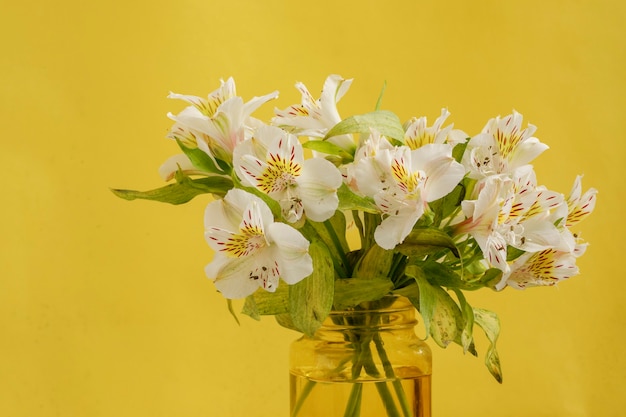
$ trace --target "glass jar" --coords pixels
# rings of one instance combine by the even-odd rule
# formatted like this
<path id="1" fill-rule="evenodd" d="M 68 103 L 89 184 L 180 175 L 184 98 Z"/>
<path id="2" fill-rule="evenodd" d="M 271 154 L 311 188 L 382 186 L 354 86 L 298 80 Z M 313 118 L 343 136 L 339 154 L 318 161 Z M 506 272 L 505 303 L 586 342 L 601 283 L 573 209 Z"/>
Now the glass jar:
<path id="1" fill-rule="evenodd" d="M 427 344 L 415 335 L 415 308 L 408 299 L 398 296 L 389 296 L 377 301 L 364 303 L 356 307 L 332 312 L 313 337 L 304 336 L 292 343 L 290 351 L 290 417 L 431 417 L 431 351 Z"/>

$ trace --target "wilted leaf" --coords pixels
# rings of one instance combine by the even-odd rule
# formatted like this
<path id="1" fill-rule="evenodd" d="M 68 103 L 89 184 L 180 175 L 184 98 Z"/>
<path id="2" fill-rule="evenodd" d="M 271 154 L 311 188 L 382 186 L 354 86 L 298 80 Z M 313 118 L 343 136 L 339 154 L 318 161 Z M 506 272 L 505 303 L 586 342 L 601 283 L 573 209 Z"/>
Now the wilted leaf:
<path id="1" fill-rule="evenodd" d="M 474 311 L 467 301 L 461 290 L 455 289 L 455 293 L 459 301 L 460 306 L 463 319 L 463 327 L 461 335 L 461 344 L 465 353 L 469 350 L 472 344 L 473 340 Z"/>
<path id="2" fill-rule="evenodd" d="M 445 290 L 438 286 L 431 285 L 426 278 L 421 270 L 415 266 L 408 266 L 406 274 L 414 277 L 419 287 L 419 310 L 424 322 L 427 332 L 432 336 L 436 343 L 442 347 L 446 347 L 450 342 L 454 342 L 457 338 L 462 321 L 462 316 L 459 307 Z"/>
<path id="3" fill-rule="evenodd" d="M 500 323 L 498 317 L 495 312 L 482 309 L 474 308 L 474 317 L 475 323 L 483 329 L 490 343 L 490 345 L 485 357 L 485 363 L 489 371 L 499 383 L 502 383 L 502 374 L 500 361 L 498 353 L 496 349 L 496 344 L 500 330 Z"/>

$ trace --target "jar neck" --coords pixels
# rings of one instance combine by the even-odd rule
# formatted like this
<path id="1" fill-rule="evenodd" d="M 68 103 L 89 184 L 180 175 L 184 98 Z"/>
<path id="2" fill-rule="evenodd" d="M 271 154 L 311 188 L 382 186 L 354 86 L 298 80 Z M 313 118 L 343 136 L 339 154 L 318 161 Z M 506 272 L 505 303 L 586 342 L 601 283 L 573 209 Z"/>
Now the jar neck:
<path id="1" fill-rule="evenodd" d="M 323 323 L 318 332 L 325 332 L 342 331 L 360 329 L 364 329 L 380 331 L 385 330 L 401 330 L 403 329 L 412 330 L 417 323 L 415 316 L 415 308 L 407 298 L 400 296 L 387 296 L 379 300 L 362 303 L 357 306 L 341 310 L 332 310 L 329 315 Z"/>

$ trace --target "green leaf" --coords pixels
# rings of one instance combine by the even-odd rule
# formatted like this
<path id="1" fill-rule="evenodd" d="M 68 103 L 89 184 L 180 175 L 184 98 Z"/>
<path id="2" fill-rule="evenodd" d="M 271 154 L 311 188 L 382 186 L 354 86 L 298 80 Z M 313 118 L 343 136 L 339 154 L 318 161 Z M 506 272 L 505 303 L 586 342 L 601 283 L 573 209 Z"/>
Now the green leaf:
<path id="1" fill-rule="evenodd" d="M 466 141 L 462 143 L 458 143 L 458 144 L 454 146 L 452 153 L 453 158 L 458 162 L 461 163 L 470 138 L 466 138 L 468 139 Z"/>
<path id="2" fill-rule="evenodd" d="M 339 199 L 339 203 L 338 210 L 343 211 L 351 211 L 356 210 L 375 214 L 380 212 L 372 199 L 366 197 L 362 197 L 356 194 L 344 183 L 343 183 L 337 191 L 337 195 Z"/>
<path id="3" fill-rule="evenodd" d="M 282 219 L 282 211 L 279 203 L 268 195 L 262 192 L 254 187 L 248 187 L 243 185 L 235 174 L 233 178 L 237 187 L 258 197 L 266 203 L 270 209 L 275 219 Z"/>
<path id="4" fill-rule="evenodd" d="M 464 288 L 465 284 L 456 271 L 449 267 L 436 261 L 431 261 L 417 262 L 417 261 L 412 264 L 419 266 L 423 271 L 426 277 L 431 284 L 450 288 Z"/>
<path id="5" fill-rule="evenodd" d="M 453 289 L 459 301 L 461 309 L 463 320 L 463 327 L 461 335 L 461 344 L 463 348 L 465 353 L 471 348 L 473 341 L 474 312 L 472 308 L 467 301 L 461 290 Z"/>
<path id="6" fill-rule="evenodd" d="M 378 300 L 389 293 L 393 288 L 393 284 L 389 278 L 385 277 L 370 277 L 368 278 L 348 278 L 335 280 L 335 294 L 334 305 L 336 309 L 346 309 L 367 301 L 374 301 Z"/>
<path id="7" fill-rule="evenodd" d="M 419 287 L 419 310 L 424 322 L 427 331 L 438 345 L 445 348 L 457 339 L 461 328 L 462 319 L 462 315 L 458 306 L 446 291 L 438 286 L 431 285 L 426 278 L 423 271 L 422 271 L 414 265 L 407 267 L 407 275 L 412 276 L 416 281 Z"/>
<path id="8" fill-rule="evenodd" d="M 311 149 L 311 150 L 315 151 L 329 155 L 334 155 L 340 157 L 339 163 L 345 164 L 349 163 L 353 161 L 353 155 L 349 153 L 345 150 L 337 145 L 327 141 L 319 140 L 309 140 L 302 144 L 303 148 Z"/>
<path id="9" fill-rule="evenodd" d="M 375 110 L 378 111 L 380 110 L 382 103 L 382 101 L 387 85 L 386 81 L 385 81 L 382 88 L 376 103 Z"/>
<path id="10" fill-rule="evenodd" d="M 331 258 L 327 248 L 320 240 L 314 240 L 309 247 L 309 253 L 313 260 L 313 273 L 301 281 L 289 287 L 289 312 L 294 326 L 307 335 L 312 336 L 326 318 L 332 307 L 334 291 L 334 270 Z"/>
<path id="11" fill-rule="evenodd" d="M 500 330 L 500 323 L 498 317 L 494 312 L 482 309 L 474 308 L 474 317 L 475 323 L 483 329 L 487 337 L 490 342 L 490 346 L 485 357 L 485 363 L 489 371 L 500 384 L 503 381 L 502 376 L 501 365 L 498 353 L 496 349 L 496 344 Z"/>
<path id="12" fill-rule="evenodd" d="M 342 211 L 337 210 L 330 219 L 327 220 L 330 224 L 335 233 L 334 234 L 340 243 L 343 253 L 347 253 L 349 250 L 349 246 L 345 236 L 346 224 L 345 216 Z M 313 228 L 315 232 L 322 240 L 328 248 L 335 247 L 335 242 L 324 222 L 315 222 L 308 219 L 307 224 Z M 301 232 L 306 235 L 306 227 Z"/>
<path id="13" fill-rule="evenodd" d="M 479 280 L 471 282 L 472 288 L 468 289 L 476 289 L 484 287 L 495 289 L 496 285 L 500 282 L 503 274 L 502 270 L 495 268 L 490 268 L 483 273 Z"/>
<path id="14" fill-rule="evenodd" d="M 277 323 L 283 327 L 284 327 L 291 330 L 299 331 L 299 330 L 294 324 L 290 314 L 289 313 L 285 313 L 283 314 L 279 314 L 275 315 L 275 319 Z"/>
<path id="15" fill-rule="evenodd" d="M 112 189 L 111 191 L 118 197 L 128 200 L 142 199 L 163 202 L 177 205 L 185 203 L 189 201 L 198 195 L 205 194 L 214 194 L 223 197 L 233 186 L 232 181 L 228 178 L 220 176 L 215 176 L 193 179 L 184 175 L 180 171 L 177 174 L 177 182 L 160 188 L 147 191 L 141 191 L 121 189 Z"/>
<path id="16" fill-rule="evenodd" d="M 465 186 L 461 183 L 456 186 L 450 193 L 443 197 L 430 203 L 429 204 L 429 208 L 435 213 L 434 224 L 440 224 L 442 220 L 453 214 L 460 206 L 465 197 Z"/>
<path id="17" fill-rule="evenodd" d="M 191 148 L 184 145 L 181 141 L 177 139 L 177 143 L 181 149 L 190 160 L 195 167 L 203 171 L 212 173 L 217 174 L 224 174 L 228 172 L 223 171 L 210 156 L 199 148 Z"/>
<path id="18" fill-rule="evenodd" d="M 242 313 L 247 315 L 259 321 L 261 315 L 275 315 L 289 312 L 289 287 L 286 283 L 282 282 L 278 286 L 275 292 L 269 292 L 263 289 L 258 290 L 246 298 L 242 311 Z"/>
<path id="19" fill-rule="evenodd" d="M 234 300 L 230 299 L 227 299 L 227 306 L 230 313 L 238 325 L 240 325 L 240 322 L 234 310 L 232 301 Z"/>
<path id="20" fill-rule="evenodd" d="M 377 245 L 372 245 L 355 265 L 352 276 L 358 278 L 364 278 L 387 277 L 390 273 L 393 262 L 394 252 L 391 250 L 386 250 Z"/>
<path id="21" fill-rule="evenodd" d="M 324 139 L 325 140 L 331 137 L 347 134 L 358 133 L 365 134 L 369 134 L 371 129 L 375 129 L 384 136 L 402 141 L 404 137 L 404 131 L 401 123 L 397 115 L 396 116 L 393 112 L 382 110 L 372 112 L 361 115 L 352 116 L 343 120 L 333 127 L 327 134 Z"/>
<path id="22" fill-rule="evenodd" d="M 516 259 L 526 252 L 527 251 L 525 251 L 511 246 L 507 246 L 507 262 L 510 262 Z"/>
<path id="23" fill-rule="evenodd" d="M 466 291 L 473 291 L 484 287 L 493 288 L 499 282 L 502 275 L 502 271 L 495 268 L 491 268 L 475 276 L 469 276 L 469 278 L 464 279 L 453 269 L 446 265 L 436 261 L 426 261 L 412 260 L 411 264 L 421 269 L 431 284 L 437 285 L 451 289 L 457 288 Z"/>
<path id="24" fill-rule="evenodd" d="M 409 257 L 418 257 L 438 251 L 444 248 L 450 249 L 455 256 L 459 258 L 459 252 L 453 240 L 443 231 L 437 228 L 421 227 L 415 227 L 412 231 L 402 243 L 396 246 L 397 251 Z"/>

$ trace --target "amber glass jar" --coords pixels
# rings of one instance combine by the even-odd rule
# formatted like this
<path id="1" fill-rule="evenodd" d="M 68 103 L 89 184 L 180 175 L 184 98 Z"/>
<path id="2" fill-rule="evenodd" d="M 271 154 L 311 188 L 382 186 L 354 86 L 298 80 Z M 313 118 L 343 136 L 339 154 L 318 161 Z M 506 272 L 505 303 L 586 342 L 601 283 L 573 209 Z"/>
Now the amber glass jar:
<path id="1" fill-rule="evenodd" d="M 304 336 L 292 343 L 290 353 L 290 397 L 291 417 L 431 417 L 431 353 L 429 347 L 416 336 L 414 328 L 417 323 L 413 306 L 405 297 L 389 296 L 378 301 L 363 303 L 358 306 L 344 310 L 334 310 L 313 337 Z"/>

